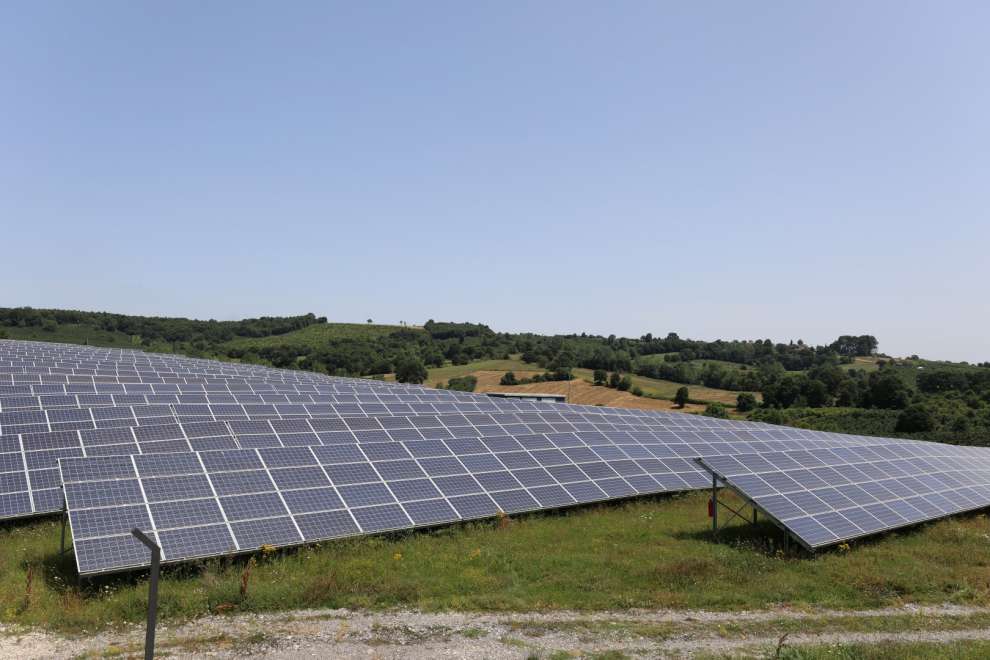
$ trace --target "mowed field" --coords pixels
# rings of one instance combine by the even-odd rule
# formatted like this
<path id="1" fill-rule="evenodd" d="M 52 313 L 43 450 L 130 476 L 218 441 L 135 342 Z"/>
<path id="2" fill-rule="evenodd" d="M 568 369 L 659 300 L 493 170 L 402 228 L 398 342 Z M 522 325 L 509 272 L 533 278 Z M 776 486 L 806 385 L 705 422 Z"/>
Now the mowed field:
<path id="1" fill-rule="evenodd" d="M 701 404 L 690 404 L 683 409 L 675 408 L 672 400 L 677 390 L 684 384 L 629 374 L 634 386 L 639 386 L 645 394 L 660 398 L 639 397 L 607 387 L 593 385 L 593 370 L 577 368 L 572 371 L 575 377 L 572 381 L 551 381 L 512 386 L 500 385 L 501 377 L 507 372 L 512 371 L 518 379 L 530 378 L 546 371 L 537 365 L 521 361 L 517 355 L 507 360 L 484 360 L 461 365 L 451 365 L 428 369 L 428 377 L 424 384 L 431 387 L 446 385 L 449 379 L 472 375 L 479 379 L 475 392 L 526 392 L 568 395 L 568 403 L 591 405 L 663 410 L 677 409 L 686 412 L 697 412 L 703 410 L 705 406 Z M 698 401 L 722 403 L 734 408 L 739 392 L 688 385 L 691 398 Z M 394 374 L 388 374 L 385 380 L 394 380 Z"/>
<path id="2" fill-rule="evenodd" d="M 728 406 L 735 406 L 739 392 L 705 387 L 700 385 L 688 385 L 671 381 L 644 377 L 630 374 L 631 379 L 634 386 L 639 386 L 645 393 L 666 398 L 673 398 L 680 387 L 688 387 L 692 399 L 701 401 L 722 403 Z M 574 375 L 589 382 L 593 382 L 593 371 L 588 369 L 574 369 Z M 759 401 L 761 395 L 757 393 L 756 396 Z"/>
<path id="3" fill-rule="evenodd" d="M 512 386 L 501 386 L 499 382 L 504 372 L 478 371 L 473 373 L 478 379 L 477 392 L 502 392 L 560 394 L 566 395 L 568 403 L 587 405 L 662 410 L 676 410 L 682 412 L 696 412 L 704 410 L 704 405 L 689 404 L 682 409 L 676 407 L 671 400 L 638 397 L 626 392 L 593 384 L 581 378 L 576 378 L 570 381 L 551 381 Z M 529 377 L 541 372 L 527 372 L 515 371 L 517 378 Z"/>
<path id="4" fill-rule="evenodd" d="M 428 369 L 428 378 L 423 384 L 432 387 L 446 385 L 449 379 L 472 375 L 479 379 L 475 392 L 525 392 L 568 395 L 568 403 L 588 405 L 607 406 L 662 410 L 679 410 L 683 412 L 700 412 L 706 406 L 699 404 L 689 404 L 683 409 L 676 408 L 672 402 L 673 397 L 682 384 L 669 381 L 630 375 L 634 385 L 638 385 L 646 394 L 661 398 L 639 397 L 607 387 L 593 385 L 593 370 L 577 368 L 573 370 L 575 377 L 572 381 L 551 381 L 512 386 L 500 385 L 501 376 L 511 370 L 518 379 L 530 378 L 546 371 L 537 365 L 524 362 L 516 356 L 507 360 L 484 360 L 461 365 L 451 365 Z M 719 402 L 731 407 L 735 406 L 738 392 L 688 385 L 692 399 L 707 402 Z M 388 374 L 385 380 L 394 380 L 394 374 Z"/>

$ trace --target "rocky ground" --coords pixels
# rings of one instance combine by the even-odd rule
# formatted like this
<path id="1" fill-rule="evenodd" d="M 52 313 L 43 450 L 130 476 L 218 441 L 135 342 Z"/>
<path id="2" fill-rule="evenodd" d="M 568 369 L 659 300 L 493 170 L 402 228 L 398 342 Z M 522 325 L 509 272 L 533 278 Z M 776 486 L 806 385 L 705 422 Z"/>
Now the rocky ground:
<path id="1" fill-rule="evenodd" d="M 179 657 L 301 658 L 305 657 L 364 658 L 473 658 L 582 657 L 609 652 L 640 657 L 688 657 L 699 654 L 723 654 L 745 656 L 773 656 L 776 647 L 847 642 L 924 641 L 947 643 L 963 640 L 990 640 L 990 609 L 946 605 L 937 607 L 907 607 L 853 612 L 820 610 L 800 611 L 781 609 L 748 612 L 658 611 L 515 613 L 428 613 L 407 611 L 369 612 L 342 610 L 312 610 L 283 613 L 204 617 L 178 626 L 160 625 L 157 649 L 162 656 Z M 140 626 L 75 637 L 0 626 L 0 657 L 48 659 L 139 655 L 143 650 L 144 629 Z"/>

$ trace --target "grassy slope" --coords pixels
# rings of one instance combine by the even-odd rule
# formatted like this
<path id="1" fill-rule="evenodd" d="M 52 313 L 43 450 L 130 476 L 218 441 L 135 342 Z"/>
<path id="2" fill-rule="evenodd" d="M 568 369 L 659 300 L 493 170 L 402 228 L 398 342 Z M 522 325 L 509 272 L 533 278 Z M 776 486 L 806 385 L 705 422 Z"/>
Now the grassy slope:
<path id="1" fill-rule="evenodd" d="M 688 362 L 700 370 L 709 364 L 714 364 L 719 365 L 727 369 L 741 370 L 743 367 L 752 368 L 738 363 L 721 360 L 709 359 L 695 359 Z M 635 362 L 638 364 L 659 364 L 665 362 L 665 357 L 671 354 L 652 354 L 637 357 Z"/>
<path id="2" fill-rule="evenodd" d="M 500 371 L 505 372 L 512 371 L 520 378 L 526 374 L 541 373 L 545 370 L 536 365 L 524 362 L 517 358 L 507 360 L 485 360 L 473 362 L 463 365 L 448 365 L 441 367 L 428 369 L 429 376 L 425 384 L 432 386 L 438 382 L 446 383 L 449 379 L 468 375 L 480 371 Z"/>
<path id="3" fill-rule="evenodd" d="M 617 389 L 593 385 L 590 381 L 580 378 L 575 378 L 569 381 L 557 381 L 541 382 L 512 386 L 503 386 L 499 383 L 504 372 L 494 371 L 479 371 L 475 373 L 478 379 L 476 392 L 494 392 L 536 393 L 564 395 L 570 404 L 661 410 L 677 410 L 683 412 L 702 412 L 706 406 L 689 404 L 683 409 L 677 408 L 672 401 L 666 399 L 638 396 Z"/>
<path id="4" fill-rule="evenodd" d="M 643 389 L 644 393 L 672 400 L 678 389 L 685 384 L 665 380 L 655 379 L 634 375 L 630 375 L 633 385 L 637 385 Z M 735 406 L 739 392 L 710 388 L 699 385 L 687 385 L 692 399 L 709 402 L 718 402 L 733 406 Z M 593 371 L 586 369 L 575 369 L 574 374 L 579 377 L 593 383 Z"/>
<path id="5" fill-rule="evenodd" d="M 482 372 L 502 372 L 513 371 L 519 379 L 546 371 L 537 365 L 523 362 L 515 355 L 511 360 L 488 360 L 473 362 L 463 365 L 449 365 L 428 370 L 428 377 L 424 384 L 432 386 L 439 382 L 445 384 L 449 379 L 472 374 L 480 377 Z M 681 384 L 669 381 L 631 375 L 634 385 L 640 385 L 644 393 L 671 400 Z M 719 402 L 734 406 L 739 393 L 700 386 L 689 386 L 692 399 Z M 593 382 L 593 370 L 577 368 L 572 371 L 576 377 L 588 382 Z M 541 391 L 557 391 L 548 384 L 541 384 L 543 388 L 536 388 Z M 392 380 L 395 376 L 389 375 L 387 379 Z M 487 391 L 492 388 L 486 388 L 477 391 Z"/>
<path id="6" fill-rule="evenodd" d="M 327 341 L 337 339 L 374 338 L 387 335 L 402 329 L 421 330 L 421 328 L 389 325 L 350 323 L 327 323 L 325 324 L 316 324 L 284 334 L 255 338 L 238 338 L 225 343 L 224 347 L 247 349 L 252 347 L 257 348 L 269 346 L 283 346 L 316 347 L 324 345 Z"/>
<path id="7" fill-rule="evenodd" d="M 162 573 L 160 613 L 164 620 L 177 620 L 217 612 L 281 610 L 304 607 L 413 607 L 431 610 L 532 610 L 560 608 L 594 610 L 636 607 L 678 607 L 735 610 L 778 605 L 868 608 L 908 602 L 985 604 L 990 601 L 990 557 L 986 554 L 987 517 L 978 515 L 947 520 L 814 558 L 789 558 L 767 550 L 766 535 L 779 539 L 770 525 L 730 527 L 721 533 L 721 544 L 711 541 L 705 512 L 707 494 L 697 493 L 684 496 L 648 499 L 521 517 L 502 525 L 492 521 L 389 536 L 360 538 L 259 557 L 250 575 L 247 595 L 242 598 L 239 588 L 246 560 L 213 560 L 200 565 L 171 568 Z M 59 524 L 51 520 L 8 527 L 0 532 L 0 620 L 74 632 L 143 619 L 147 583 L 134 575 L 94 582 L 81 589 L 76 585 L 72 556 L 57 557 Z M 26 593 L 28 567 L 34 572 L 29 597 Z"/>

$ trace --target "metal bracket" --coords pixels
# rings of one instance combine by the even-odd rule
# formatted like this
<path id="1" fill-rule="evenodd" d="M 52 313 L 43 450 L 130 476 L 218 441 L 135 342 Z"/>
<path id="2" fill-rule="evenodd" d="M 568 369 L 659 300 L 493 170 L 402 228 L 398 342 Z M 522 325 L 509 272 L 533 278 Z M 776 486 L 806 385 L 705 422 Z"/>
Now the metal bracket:
<path id="1" fill-rule="evenodd" d="M 68 550 L 72 549 L 72 546 L 66 547 L 66 530 L 68 521 L 67 504 L 63 499 L 63 507 L 61 513 L 61 523 L 60 546 L 59 556 L 64 555 Z"/>
<path id="2" fill-rule="evenodd" d="M 719 482 L 722 481 L 712 472 L 711 516 L 712 520 L 712 534 L 717 537 L 719 529 L 718 512 L 720 506 L 728 511 L 733 516 L 747 523 L 757 524 L 759 519 L 759 510 L 753 501 L 744 498 L 744 506 L 737 509 L 718 499 Z M 784 543 L 784 551 L 788 554 L 791 550 L 791 533 L 782 525 L 771 517 L 767 519 L 783 531 Z M 743 510 L 747 504 L 752 510 L 752 518 L 745 516 Z M 723 481 L 724 485 L 730 485 Z"/>
<path id="3" fill-rule="evenodd" d="M 158 587 L 161 547 L 138 529 L 134 528 L 130 533 L 151 550 L 151 564 L 149 586 L 148 613 L 144 656 L 146 660 L 154 660 L 154 654 L 156 619 L 157 615 Z"/>
<path id="4" fill-rule="evenodd" d="M 717 536 L 719 529 L 718 514 L 720 505 L 734 516 L 746 523 L 757 523 L 758 519 L 758 511 L 756 507 L 752 505 L 752 519 L 743 515 L 743 507 L 736 509 L 730 506 L 718 498 L 719 482 L 718 478 L 713 472 L 712 477 L 711 512 L 713 534 Z"/>

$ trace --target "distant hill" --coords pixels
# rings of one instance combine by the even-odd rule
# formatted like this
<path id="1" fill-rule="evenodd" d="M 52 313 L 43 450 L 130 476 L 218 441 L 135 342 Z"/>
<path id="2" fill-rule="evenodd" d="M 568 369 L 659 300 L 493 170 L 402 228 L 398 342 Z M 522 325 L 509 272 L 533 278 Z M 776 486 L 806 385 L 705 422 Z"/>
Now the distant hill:
<path id="1" fill-rule="evenodd" d="M 223 343 L 221 348 L 245 350 L 279 346 L 289 346 L 304 349 L 322 347 L 333 341 L 342 340 L 353 340 L 378 339 L 402 331 L 425 333 L 422 328 L 396 325 L 348 323 L 332 323 L 328 322 L 315 324 L 283 334 L 260 337 L 242 337 Z"/>
<path id="2" fill-rule="evenodd" d="M 427 321 L 422 327 L 330 322 L 313 314 L 225 321 L 121 315 L 103 312 L 0 307 L 0 336 L 150 350 L 300 369 L 339 375 L 384 377 L 387 373 L 409 382 L 420 382 L 447 372 L 480 373 L 482 388 L 502 379 L 488 364 L 525 366 L 527 382 L 556 391 L 575 378 L 600 383 L 598 387 L 579 386 L 596 400 L 626 400 L 636 397 L 669 401 L 681 387 L 689 387 L 689 400 L 714 405 L 707 413 L 725 415 L 722 404 L 771 422 L 864 433 L 875 433 L 990 446 L 990 362 L 977 365 L 928 361 L 916 356 L 896 360 L 879 354 L 879 342 L 873 335 L 842 335 L 828 345 L 812 346 L 798 340 L 778 344 L 768 339 L 702 341 L 683 338 L 673 332 L 636 338 L 582 334 L 548 336 L 529 333 L 499 333 L 480 323 Z M 622 394 L 604 392 L 604 375 Z M 452 375 L 437 379 L 448 387 Z"/>

